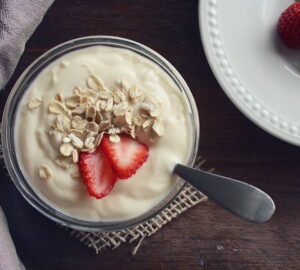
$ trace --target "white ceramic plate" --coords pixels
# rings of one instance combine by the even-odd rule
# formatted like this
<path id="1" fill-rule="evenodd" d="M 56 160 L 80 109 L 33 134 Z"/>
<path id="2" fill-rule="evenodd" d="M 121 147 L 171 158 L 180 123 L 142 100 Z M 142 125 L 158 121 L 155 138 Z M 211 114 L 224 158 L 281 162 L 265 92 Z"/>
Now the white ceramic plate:
<path id="1" fill-rule="evenodd" d="M 273 135 L 293 144 L 300 145 L 300 51 L 291 50 L 284 46 L 279 39 L 276 30 L 277 21 L 281 12 L 295 1 L 292 0 L 200 0 L 199 7 L 199 21 L 203 45 L 210 65 L 218 81 L 230 99 L 246 116 L 259 126 Z"/>

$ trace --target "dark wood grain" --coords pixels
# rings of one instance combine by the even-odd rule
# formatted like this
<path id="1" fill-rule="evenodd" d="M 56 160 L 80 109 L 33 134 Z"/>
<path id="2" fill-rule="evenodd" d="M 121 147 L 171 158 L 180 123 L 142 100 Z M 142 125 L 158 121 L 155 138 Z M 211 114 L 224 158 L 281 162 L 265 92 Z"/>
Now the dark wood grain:
<path id="1" fill-rule="evenodd" d="M 300 269 L 300 149 L 274 138 L 257 127 L 239 112 L 221 90 L 208 66 L 201 43 L 198 25 L 198 0 L 163 0 L 159 1 L 147 0 L 56 0 L 43 21 L 29 41 L 15 73 L 4 92 L 1 93 L 0 106 L 2 108 L 9 90 L 17 78 L 27 65 L 52 46 L 76 37 L 99 34 L 121 36 L 141 42 L 159 52 L 173 64 L 185 78 L 195 97 L 201 118 L 201 131 L 200 152 L 220 174 L 244 180 L 263 189 L 273 197 L 277 206 L 276 214 L 268 224 L 259 225 L 246 222 L 235 217 L 220 208 L 212 202 L 206 202 L 190 210 L 146 241 L 135 257 L 130 255 L 131 246 L 127 244 L 113 251 L 106 251 L 98 255 L 75 239 L 67 232 L 41 215 L 25 202 L 2 170 L 0 184 L 0 203 L 6 214 L 19 256 L 29 270 L 102 269 L 220 269 L 265 270 Z"/>

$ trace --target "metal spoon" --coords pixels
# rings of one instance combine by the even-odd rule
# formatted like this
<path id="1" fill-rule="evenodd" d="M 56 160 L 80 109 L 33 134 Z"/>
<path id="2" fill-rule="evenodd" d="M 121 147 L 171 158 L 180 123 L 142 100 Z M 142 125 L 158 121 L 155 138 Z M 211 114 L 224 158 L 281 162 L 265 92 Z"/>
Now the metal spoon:
<path id="1" fill-rule="evenodd" d="M 179 176 L 222 206 L 234 214 L 249 221 L 260 223 L 263 223 L 269 220 L 275 211 L 275 205 L 271 197 L 261 190 L 249 184 L 240 181 L 195 169 L 179 164 L 177 164 L 174 169 L 174 173 Z"/>

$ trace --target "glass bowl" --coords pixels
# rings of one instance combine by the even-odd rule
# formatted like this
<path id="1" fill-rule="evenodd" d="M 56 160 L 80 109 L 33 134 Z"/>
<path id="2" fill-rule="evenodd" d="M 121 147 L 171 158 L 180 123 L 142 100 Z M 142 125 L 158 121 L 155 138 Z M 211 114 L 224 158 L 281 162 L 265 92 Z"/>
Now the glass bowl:
<path id="1" fill-rule="evenodd" d="M 106 36 L 91 36 L 71 40 L 57 46 L 45 53 L 32 63 L 22 74 L 14 86 L 9 96 L 5 106 L 2 122 L 2 143 L 4 159 L 10 176 L 17 188 L 26 200 L 36 209 L 50 219 L 62 225 L 79 230 L 97 232 L 102 231 L 113 231 L 128 228 L 143 222 L 153 217 L 168 205 L 184 187 L 185 182 L 178 178 L 174 186 L 166 197 L 159 203 L 143 214 L 134 218 L 118 221 L 101 221 L 97 222 L 82 220 L 69 216 L 55 209 L 40 198 L 31 187 L 20 169 L 17 159 L 14 141 L 14 126 L 18 105 L 23 95 L 36 76 L 46 67 L 56 59 L 72 51 L 93 46 L 104 46 L 127 49 L 144 57 L 160 67 L 163 72 L 173 81 L 185 99 L 188 107 L 192 130 L 191 146 L 189 156 L 186 165 L 193 166 L 196 158 L 198 148 L 199 136 L 199 125 L 198 112 L 191 92 L 184 80 L 176 69 L 165 59 L 160 55 L 146 46 L 130 40 L 118 37 Z"/>

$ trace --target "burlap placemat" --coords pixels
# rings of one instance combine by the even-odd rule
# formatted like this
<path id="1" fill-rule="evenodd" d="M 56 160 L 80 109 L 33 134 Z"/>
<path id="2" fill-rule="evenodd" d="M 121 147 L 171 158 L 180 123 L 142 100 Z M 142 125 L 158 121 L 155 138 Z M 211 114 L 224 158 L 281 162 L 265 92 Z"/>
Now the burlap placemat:
<path id="1" fill-rule="evenodd" d="M 114 249 L 127 242 L 131 243 L 135 241 L 138 241 L 132 250 L 130 254 L 135 255 L 142 244 L 144 239 L 154 234 L 166 224 L 170 222 L 184 212 L 194 206 L 208 199 L 206 196 L 188 184 L 184 188 L 171 203 L 170 205 L 154 217 L 147 221 L 128 229 L 111 232 L 93 233 L 95 232 L 84 232 L 76 230 L 70 230 L 72 235 L 77 238 L 87 246 L 94 249 L 98 253 L 105 249 Z M 198 156 L 194 168 L 202 168 L 207 161 L 200 156 Z M 210 169 L 206 171 L 212 172 L 215 169 Z"/>
<path id="2" fill-rule="evenodd" d="M 188 184 L 187 184 L 171 203 L 171 204 L 158 214 L 146 222 L 140 224 L 128 229 L 110 232 L 103 232 L 99 233 L 93 232 L 84 232 L 63 227 L 71 232 L 69 233 L 87 246 L 94 249 L 96 253 L 98 253 L 105 249 L 114 249 L 127 242 L 131 243 L 135 241 L 138 241 L 132 250 L 130 254 L 135 255 L 142 244 L 144 239 L 154 234 L 165 225 L 170 222 L 184 212 L 194 206 L 208 199 L 206 196 Z M 198 156 L 195 163 L 195 168 L 202 168 L 207 161 L 200 156 Z M 3 158 L 1 139 L 0 140 L 0 156 L 1 166 L 6 169 Z M 212 172 L 215 169 L 211 168 L 206 171 Z"/>

